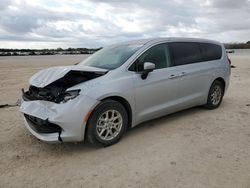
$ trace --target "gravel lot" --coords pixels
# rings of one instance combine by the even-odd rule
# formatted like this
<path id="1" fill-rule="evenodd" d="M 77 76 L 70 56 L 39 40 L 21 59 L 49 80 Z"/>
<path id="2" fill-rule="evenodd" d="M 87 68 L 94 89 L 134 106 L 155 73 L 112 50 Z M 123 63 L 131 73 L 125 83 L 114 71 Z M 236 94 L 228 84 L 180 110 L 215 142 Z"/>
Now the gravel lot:
<path id="1" fill-rule="evenodd" d="M 128 132 L 118 144 L 107 148 L 97 148 L 85 143 L 46 144 L 36 139 L 25 128 L 18 107 L 0 108 L 0 187 L 112 187 L 193 187 L 246 188 L 250 187 L 250 54 L 248 55 L 231 55 L 231 59 L 236 68 L 232 69 L 231 81 L 229 89 L 220 108 L 211 111 L 200 107 L 194 108 L 163 117 L 140 125 Z M 69 56 L 40 56 L 18 57 L 0 57 L 0 104 L 15 103 L 20 94 L 20 88 L 27 88 L 27 82 L 30 76 L 41 69 L 57 65 L 67 65 L 75 63 L 86 57 L 81 55 Z"/>

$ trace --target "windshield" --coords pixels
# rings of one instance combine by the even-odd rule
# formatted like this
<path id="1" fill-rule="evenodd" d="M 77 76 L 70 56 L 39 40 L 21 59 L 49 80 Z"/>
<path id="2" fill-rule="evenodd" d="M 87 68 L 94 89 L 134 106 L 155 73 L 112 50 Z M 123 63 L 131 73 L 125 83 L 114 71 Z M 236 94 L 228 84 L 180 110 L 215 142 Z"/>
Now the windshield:
<path id="1" fill-rule="evenodd" d="M 125 63 L 127 59 L 133 55 L 142 45 L 134 44 L 124 44 L 122 45 L 121 45 L 106 47 L 98 51 L 79 64 L 81 65 L 88 66 L 100 68 L 109 69 L 109 70 L 118 68 L 120 66 Z"/>

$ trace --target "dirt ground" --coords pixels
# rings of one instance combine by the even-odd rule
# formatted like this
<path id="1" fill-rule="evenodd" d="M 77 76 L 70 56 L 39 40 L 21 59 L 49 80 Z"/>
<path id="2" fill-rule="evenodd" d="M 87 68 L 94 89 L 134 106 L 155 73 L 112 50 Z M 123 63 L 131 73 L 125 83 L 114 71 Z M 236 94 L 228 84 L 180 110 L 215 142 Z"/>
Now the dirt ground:
<path id="1" fill-rule="evenodd" d="M 97 148 L 85 143 L 48 144 L 38 140 L 29 133 L 24 126 L 22 116 L 18 111 L 18 107 L 0 108 L 0 187 L 112 187 L 187 187 L 194 188 L 198 187 L 241 188 L 250 188 L 250 54 L 248 56 L 241 56 L 233 55 L 231 59 L 236 68 L 232 69 L 231 82 L 229 89 L 220 108 L 212 111 L 199 107 L 187 110 L 145 123 L 129 131 L 118 144 L 107 148 Z M 15 103 L 20 94 L 20 89 L 27 86 L 29 77 L 40 69 L 56 65 L 66 65 L 78 62 L 86 56 L 66 56 L 0 57 L 0 104 Z"/>

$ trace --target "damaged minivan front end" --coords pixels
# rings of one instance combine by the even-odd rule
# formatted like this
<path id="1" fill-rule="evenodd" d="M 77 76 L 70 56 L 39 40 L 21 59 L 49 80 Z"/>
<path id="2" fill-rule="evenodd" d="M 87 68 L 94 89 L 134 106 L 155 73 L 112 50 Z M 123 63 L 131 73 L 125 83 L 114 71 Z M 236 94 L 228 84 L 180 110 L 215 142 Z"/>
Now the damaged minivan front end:
<path id="1" fill-rule="evenodd" d="M 28 90 L 23 92 L 20 110 L 24 115 L 25 125 L 31 133 L 39 139 L 47 142 L 70 141 L 82 141 L 84 138 L 85 125 L 86 123 L 84 119 L 99 102 L 99 101 L 86 95 L 86 91 L 88 87 L 85 83 L 88 81 L 93 80 L 104 75 L 108 72 L 107 70 L 93 67 L 82 66 L 74 65 L 76 66 L 54 67 L 44 70 L 43 70 L 32 76 L 29 82 L 30 85 Z"/>

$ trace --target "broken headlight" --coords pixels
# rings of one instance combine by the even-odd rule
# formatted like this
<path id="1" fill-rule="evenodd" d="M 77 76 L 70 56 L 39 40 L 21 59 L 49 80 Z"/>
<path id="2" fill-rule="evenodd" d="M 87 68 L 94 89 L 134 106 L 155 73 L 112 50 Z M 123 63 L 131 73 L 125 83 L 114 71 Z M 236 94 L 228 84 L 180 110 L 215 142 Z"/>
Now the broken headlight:
<path id="1" fill-rule="evenodd" d="M 64 103 L 72 99 L 76 98 L 79 94 L 81 90 L 79 88 L 78 90 L 74 90 L 66 91 L 61 95 L 60 99 L 61 99 L 60 103 Z"/>

